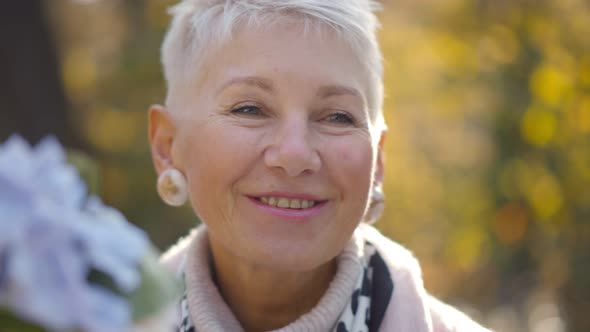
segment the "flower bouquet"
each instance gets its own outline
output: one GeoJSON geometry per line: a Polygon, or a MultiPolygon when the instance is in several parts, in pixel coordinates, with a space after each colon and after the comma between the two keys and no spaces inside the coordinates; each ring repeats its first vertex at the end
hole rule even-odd
{"type": "Polygon", "coordinates": [[[43,140],[34,148],[17,135],[0,145],[0,331],[80,331],[87,332],[170,331],[166,317],[171,316],[179,288],[175,279],[158,265],[157,254],[145,233],[128,222],[121,213],[103,204],[98,197],[89,196],[85,185],[75,168],[66,163],[66,154],[55,138],[50,137],[43,140]]]}

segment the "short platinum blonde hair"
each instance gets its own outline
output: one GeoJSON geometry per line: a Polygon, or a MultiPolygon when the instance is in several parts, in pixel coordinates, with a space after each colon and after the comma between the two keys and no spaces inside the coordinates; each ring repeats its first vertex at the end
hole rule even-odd
{"type": "Polygon", "coordinates": [[[369,111],[376,130],[385,130],[385,123],[382,112],[383,92],[383,72],[382,57],[376,35],[379,23],[375,13],[381,7],[375,0],[184,0],[170,9],[173,19],[163,43],[161,52],[164,75],[167,85],[166,105],[171,104],[182,86],[194,80],[208,51],[221,44],[230,40],[236,27],[259,28],[282,22],[296,22],[302,25],[305,33],[327,27],[336,32],[338,37],[345,41],[358,56],[370,76],[368,103],[369,111]]]}

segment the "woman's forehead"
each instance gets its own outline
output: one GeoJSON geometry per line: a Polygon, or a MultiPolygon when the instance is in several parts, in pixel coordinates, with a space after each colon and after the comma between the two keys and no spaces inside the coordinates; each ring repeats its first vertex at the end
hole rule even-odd
{"type": "Polygon", "coordinates": [[[217,90],[239,83],[244,86],[254,86],[271,91],[281,84],[281,79],[286,80],[300,79],[316,87],[322,87],[321,93],[345,93],[365,95],[364,89],[368,84],[368,75],[361,60],[347,43],[339,38],[335,32],[329,35],[327,31],[314,33],[307,31],[304,35],[302,27],[295,25],[283,25],[275,27],[259,29],[247,28],[237,33],[227,42],[210,49],[196,75],[199,88],[213,88],[217,90]]]}

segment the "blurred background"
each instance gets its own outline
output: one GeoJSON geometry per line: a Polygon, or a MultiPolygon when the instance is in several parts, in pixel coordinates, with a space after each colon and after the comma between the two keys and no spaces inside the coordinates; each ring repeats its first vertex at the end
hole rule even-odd
{"type": "MultiPolygon", "coordinates": [[[[386,212],[376,226],[384,233],[414,251],[421,262],[427,288],[437,296],[463,309],[482,323],[499,331],[590,332],[590,3],[585,0],[398,0],[383,1],[381,41],[386,63],[386,116],[389,128],[386,150],[386,212]]],[[[165,90],[159,62],[159,47],[169,19],[166,10],[175,0],[23,0],[4,3],[0,16],[0,141],[17,132],[33,143],[52,132],[72,151],[71,160],[80,166],[92,190],[148,232],[162,250],[199,221],[189,208],[173,209],[160,202],[155,191],[155,176],[147,146],[146,111],[150,104],[163,102],[165,90]]]]}

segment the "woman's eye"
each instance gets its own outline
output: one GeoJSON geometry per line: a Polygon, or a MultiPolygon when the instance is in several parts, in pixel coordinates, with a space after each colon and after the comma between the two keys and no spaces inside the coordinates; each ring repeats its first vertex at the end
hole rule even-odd
{"type": "Polygon", "coordinates": [[[251,105],[246,105],[248,106],[244,106],[236,108],[231,110],[231,114],[239,115],[243,115],[250,116],[254,117],[263,115],[262,111],[259,107],[251,105]]]}
{"type": "Polygon", "coordinates": [[[352,116],[346,113],[342,112],[338,112],[328,115],[325,119],[325,121],[332,123],[343,125],[350,125],[354,124],[354,120],[352,116]]]}

